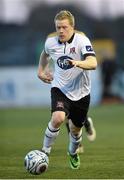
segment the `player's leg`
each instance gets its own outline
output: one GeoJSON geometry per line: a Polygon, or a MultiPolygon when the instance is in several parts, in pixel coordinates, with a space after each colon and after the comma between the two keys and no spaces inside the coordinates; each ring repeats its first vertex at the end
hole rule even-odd
{"type": "MultiPolygon", "coordinates": [[[[80,154],[84,152],[84,148],[82,144],[82,143],[81,141],[77,150],[77,154],[78,153],[80,154]]],[[[69,124],[69,118],[68,120],[67,118],[65,123],[68,135],[69,135],[70,131],[69,124]]]]}
{"type": "Polygon", "coordinates": [[[65,98],[66,98],[64,94],[57,88],[52,88],[51,91],[51,109],[52,115],[51,120],[48,124],[47,128],[46,129],[43,143],[43,147],[42,150],[48,154],[50,153],[51,149],[51,147],[59,133],[60,127],[63,122],[65,119],[65,114],[66,116],[65,110],[66,112],[65,107],[65,98]]]}
{"type": "Polygon", "coordinates": [[[48,124],[47,128],[46,129],[44,138],[42,151],[43,151],[48,154],[50,154],[52,145],[54,142],[59,133],[61,124],[62,124],[65,119],[65,112],[59,111],[55,111],[57,112],[53,112],[51,120],[48,124]]]}
{"type": "Polygon", "coordinates": [[[89,117],[88,117],[87,113],[88,115],[90,100],[90,94],[81,99],[76,103],[76,106],[78,106],[78,110],[79,109],[83,112],[81,113],[80,111],[80,115],[82,116],[83,123],[87,136],[87,137],[89,140],[90,141],[94,141],[96,137],[96,132],[95,128],[93,124],[93,120],[89,117]]]}
{"type": "MultiPolygon", "coordinates": [[[[87,117],[85,121],[84,126],[88,140],[92,142],[93,141],[96,139],[96,131],[94,126],[93,121],[91,117],[87,117]]],[[[84,152],[84,148],[82,144],[81,142],[77,150],[78,153],[83,153],[84,152]]],[[[68,135],[70,131],[69,128],[69,124],[67,119],[66,123],[66,127],[68,135]]]]}
{"type": "MultiPolygon", "coordinates": [[[[70,122],[69,120],[70,134],[70,141],[69,148],[70,158],[71,156],[70,160],[70,164],[72,163],[73,155],[74,157],[74,162],[78,161],[77,162],[77,164],[75,162],[74,168],[76,169],[75,166],[76,168],[76,164],[78,168],[79,168],[80,164],[79,156],[77,152],[77,150],[82,139],[82,127],[83,127],[86,120],[87,114],[89,109],[90,99],[90,95],[88,95],[82,98],[78,101],[72,101],[71,106],[70,113],[68,117],[68,118],[72,120],[70,122]],[[79,158],[76,158],[76,160],[75,161],[75,156],[79,158]],[[71,126],[70,124],[71,122],[71,126]]],[[[74,163],[72,165],[71,167],[72,167],[74,163]]]]}
{"type": "Polygon", "coordinates": [[[69,122],[69,126],[70,130],[69,137],[70,139],[69,148],[68,152],[70,165],[72,169],[78,169],[80,166],[80,158],[77,152],[77,148],[78,149],[80,144],[82,140],[82,128],[80,127],[76,127],[70,119],[69,122]]]}

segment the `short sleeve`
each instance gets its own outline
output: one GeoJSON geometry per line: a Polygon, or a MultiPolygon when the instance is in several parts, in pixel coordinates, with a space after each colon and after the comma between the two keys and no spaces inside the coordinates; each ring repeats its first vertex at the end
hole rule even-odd
{"type": "Polygon", "coordinates": [[[91,54],[95,55],[95,53],[93,49],[92,45],[88,37],[84,36],[82,39],[82,44],[81,42],[82,46],[81,49],[82,55],[88,54],[92,55],[91,54]]]}
{"type": "Polygon", "coordinates": [[[44,50],[46,54],[49,54],[48,47],[48,40],[46,40],[45,43],[44,50]]]}

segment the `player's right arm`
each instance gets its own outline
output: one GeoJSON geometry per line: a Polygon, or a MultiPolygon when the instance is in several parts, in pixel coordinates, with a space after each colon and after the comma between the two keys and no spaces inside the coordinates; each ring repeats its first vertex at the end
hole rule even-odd
{"type": "Polygon", "coordinates": [[[48,60],[49,56],[50,55],[46,54],[47,53],[43,50],[40,56],[38,70],[38,74],[39,80],[40,78],[43,82],[47,83],[51,83],[51,82],[53,79],[52,74],[49,72],[47,71],[46,73],[46,69],[49,62],[48,60]]]}

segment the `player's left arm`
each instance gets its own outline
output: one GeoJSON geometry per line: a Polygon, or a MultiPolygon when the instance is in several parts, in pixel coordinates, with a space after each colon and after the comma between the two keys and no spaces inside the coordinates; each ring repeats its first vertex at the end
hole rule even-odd
{"type": "Polygon", "coordinates": [[[83,60],[69,60],[70,64],[76,67],[77,67],[87,70],[92,70],[96,69],[97,65],[97,60],[95,56],[93,55],[87,55],[85,59],[83,60]]]}

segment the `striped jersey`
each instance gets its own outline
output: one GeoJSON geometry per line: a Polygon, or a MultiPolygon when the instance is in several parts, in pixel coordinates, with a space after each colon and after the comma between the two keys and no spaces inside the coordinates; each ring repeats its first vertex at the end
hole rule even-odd
{"type": "Polygon", "coordinates": [[[48,36],[45,43],[45,52],[50,56],[53,61],[55,66],[54,77],[52,83],[52,87],[56,87],[60,89],[70,100],[75,101],[79,100],[84,97],[90,93],[91,86],[90,77],[90,70],[85,70],[78,67],[75,67],[69,64],[68,60],[71,59],[84,61],[86,56],[91,55],[95,56],[95,53],[93,49],[90,41],[87,36],[83,33],[81,32],[75,31],[73,35],[69,41],[64,43],[60,42],[58,38],[57,33],[54,33],[48,36]]]}

